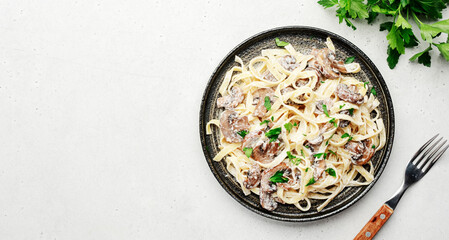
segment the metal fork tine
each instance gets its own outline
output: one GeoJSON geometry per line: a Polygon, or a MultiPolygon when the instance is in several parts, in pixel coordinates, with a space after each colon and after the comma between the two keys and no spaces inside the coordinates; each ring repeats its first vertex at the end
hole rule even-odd
{"type": "Polygon", "coordinates": [[[424,171],[425,171],[424,174],[426,174],[432,167],[441,157],[444,153],[449,147],[449,145],[446,146],[446,147],[439,152],[426,168],[424,171]]]}
{"type": "Polygon", "coordinates": [[[420,163],[424,158],[425,157],[426,157],[431,150],[435,148],[434,147],[444,138],[441,138],[439,139],[428,148],[420,158],[416,161],[415,165],[418,166],[420,163]]]}
{"type": "Polygon", "coordinates": [[[430,163],[433,157],[437,152],[438,151],[446,144],[447,140],[446,140],[443,142],[434,149],[430,154],[423,162],[420,167],[416,166],[422,170],[423,168],[424,170],[424,166],[426,166],[429,161],[430,163]]]}
{"type": "Polygon", "coordinates": [[[420,153],[422,153],[423,150],[436,138],[439,134],[439,133],[437,134],[425,143],[415,154],[412,158],[410,162],[413,162],[420,153]]]}

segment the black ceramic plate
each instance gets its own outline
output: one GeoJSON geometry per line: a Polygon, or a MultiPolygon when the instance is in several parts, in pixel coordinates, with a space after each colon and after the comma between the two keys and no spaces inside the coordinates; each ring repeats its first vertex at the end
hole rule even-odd
{"type": "Polygon", "coordinates": [[[278,220],[300,222],[317,220],[331,216],[351,206],[368,192],[379,178],[387,162],[392,148],[394,132],[394,117],[392,101],[384,79],[374,64],[362,51],[349,41],[338,35],[325,30],[309,27],[296,26],[272,29],[258,34],[244,41],[231,51],[221,62],[213,73],[204,92],[200,113],[200,136],[204,154],[212,172],[223,188],[235,199],[245,207],[263,216],[278,220]],[[245,196],[235,179],[227,172],[224,161],[216,162],[212,160],[219,150],[219,128],[213,127],[213,135],[206,135],[205,128],[210,119],[218,119],[220,114],[223,110],[216,107],[216,100],[219,96],[218,91],[226,72],[235,65],[234,59],[236,55],[242,58],[245,64],[252,58],[261,54],[261,49],[277,48],[274,38],[278,37],[282,40],[290,43],[299,51],[303,53],[309,53],[312,47],[321,48],[326,47],[325,41],[328,36],[333,40],[336,50],[337,59],[345,59],[350,56],[354,56],[356,61],[361,65],[361,71],[353,76],[364,82],[369,81],[377,91],[377,97],[380,102],[380,110],[384,121],[387,141],[385,147],[376,153],[372,159],[375,169],[374,180],[370,185],[359,187],[347,187],[319,213],[316,209],[322,201],[312,201],[312,208],[306,212],[302,212],[293,205],[279,204],[276,210],[270,212],[260,207],[258,195],[253,194],[245,196]]]}

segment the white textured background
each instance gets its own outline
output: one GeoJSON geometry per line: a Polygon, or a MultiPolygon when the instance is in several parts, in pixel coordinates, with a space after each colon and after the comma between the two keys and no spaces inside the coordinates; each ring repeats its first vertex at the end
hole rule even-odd
{"type": "MultiPolygon", "coordinates": [[[[116,1],[27,1],[0,1],[0,239],[297,239],[348,239],[354,236],[384,201],[388,199],[400,185],[406,163],[424,141],[438,131],[449,138],[449,78],[449,64],[433,50],[431,69],[408,61],[412,51],[402,57],[395,71],[387,67],[385,32],[378,32],[379,19],[373,27],[359,22],[357,32],[338,24],[333,10],[325,10],[314,1],[116,1]],[[321,221],[299,224],[270,220],[251,212],[232,199],[221,187],[211,173],[202,154],[199,137],[198,122],[201,97],[211,73],[228,51],[245,39],[261,31],[285,25],[307,25],[327,29],[343,36],[361,48],[376,64],[385,78],[393,98],[396,116],[396,136],[393,151],[387,167],[379,181],[367,195],[352,207],[337,215],[321,221]]],[[[449,213],[447,180],[449,157],[448,153],[425,178],[407,192],[393,215],[378,235],[376,239],[441,239],[449,237],[449,213]]]]}

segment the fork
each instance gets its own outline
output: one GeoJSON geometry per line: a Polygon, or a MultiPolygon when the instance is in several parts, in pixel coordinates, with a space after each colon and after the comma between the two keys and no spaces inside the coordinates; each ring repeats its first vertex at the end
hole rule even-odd
{"type": "Polygon", "coordinates": [[[393,213],[393,212],[404,193],[408,188],[410,186],[418,181],[427,174],[430,169],[449,147],[449,145],[443,146],[446,144],[447,140],[438,145],[443,139],[441,136],[435,143],[434,141],[439,134],[437,134],[428,141],[417,151],[408,164],[405,173],[405,177],[402,185],[392,198],[385,202],[382,206],[374,215],[362,229],[354,239],[372,239],[393,213]]]}

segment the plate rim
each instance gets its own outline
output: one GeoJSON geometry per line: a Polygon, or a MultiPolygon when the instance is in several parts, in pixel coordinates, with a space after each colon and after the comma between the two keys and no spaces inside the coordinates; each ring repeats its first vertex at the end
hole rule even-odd
{"type": "Polygon", "coordinates": [[[295,25],[293,26],[286,26],[273,28],[259,32],[247,38],[238,44],[231,50],[222,59],[212,73],[208,81],[202,96],[199,118],[200,138],[203,154],[209,167],[215,178],[226,192],[239,203],[251,211],[268,218],[280,221],[291,222],[308,222],[323,219],[335,215],[352,206],[362,198],[370,191],[382,174],[389,160],[394,141],[395,129],[395,122],[393,102],[387,85],[382,75],[375,64],[372,61],[364,52],[351,42],[345,38],[337,34],[327,30],[315,27],[307,26],[295,25]],[[230,57],[235,57],[237,52],[250,46],[255,42],[262,38],[278,33],[293,33],[302,31],[313,31],[325,34],[342,42],[359,54],[366,63],[367,66],[377,78],[384,94],[386,104],[385,108],[388,113],[387,117],[390,123],[389,128],[385,130],[389,131],[385,152],[384,158],[381,163],[378,170],[378,175],[374,177],[373,181],[357,196],[345,205],[328,213],[321,215],[312,217],[298,218],[293,217],[289,218],[276,215],[245,203],[239,196],[235,195],[221,179],[212,164],[212,158],[210,158],[206,143],[206,124],[203,119],[206,115],[206,103],[210,90],[213,85],[213,80],[218,76],[216,76],[224,66],[230,57]]]}

